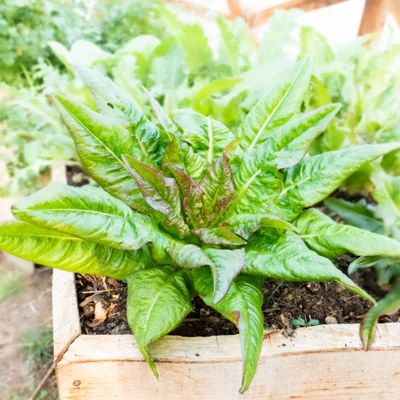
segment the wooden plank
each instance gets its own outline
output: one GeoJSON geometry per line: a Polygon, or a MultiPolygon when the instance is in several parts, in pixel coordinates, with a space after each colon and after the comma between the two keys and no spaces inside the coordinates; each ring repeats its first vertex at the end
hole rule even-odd
{"type": "Polygon", "coordinates": [[[72,273],[54,269],[53,274],[52,300],[53,308],[53,328],[54,354],[55,362],[59,361],[68,349],[70,345],[81,333],[78,308],[74,274],[72,273]]]}
{"type": "MultiPolygon", "coordinates": [[[[53,329],[54,351],[54,356],[56,364],[61,359],[64,353],[68,350],[69,346],[81,333],[78,308],[74,274],[60,270],[54,269],[53,274],[52,302],[53,304],[53,329]]],[[[66,170],[65,162],[54,162],[52,168],[52,182],[67,183],[66,170]]]]}
{"type": "Polygon", "coordinates": [[[228,336],[197,338],[167,337],[152,346],[151,350],[157,362],[161,381],[156,381],[141,356],[131,335],[106,336],[81,336],[72,344],[57,367],[60,393],[60,400],[73,399],[95,400],[111,399],[160,400],[255,399],[351,399],[368,400],[400,398],[400,324],[381,324],[378,329],[377,339],[373,350],[367,353],[362,351],[358,333],[359,325],[330,325],[299,329],[295,338],[286,338],[280,334],[275,334],[265,339],[258,371],[250,390],[243,396],[238,394],[242,367],[239,336],[228,336]]]}
{"type": "Polygon", "coordinates": [[[285,2],[263,10],[257,11],[250,13],[247,17],[248,23],[253,27],[264,24],[272,15],[276,10],[288,10],[294,8],[300,9],[304,11],[312,11],[321,8],[340,3],[349,0],[291,0],[285,2]]]}
{"type": "Polygon", "coordinates": [[[53,182],[57,182],[67,184],[66,166],[64,161],[54,161],[52,167],[52,180],[53,182]]]}
{"type": "Polygon", "coordinates": [[[378,33],[378,36],[375,40],[379,39],[379,35],[381,32],[386,19],[387,14],[389,7],[389,0],[366,0],[365,3],[363,14],[359,30],[359,34],[360,36],[371,33],[378,33]]]}

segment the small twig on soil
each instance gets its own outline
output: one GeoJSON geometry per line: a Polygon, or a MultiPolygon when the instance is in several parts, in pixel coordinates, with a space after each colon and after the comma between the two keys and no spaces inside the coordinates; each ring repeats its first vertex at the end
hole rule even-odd
{"type": "Polygon", "coordinates": [[[125,289],[122,287],[120,288],[116,288],[105,290],[101,290],[87,291],[83,291],[80,293],[85,294],[94,294],[108,292],[121,290],[125,289]]]}
{"type": "Polygon", "coordinates": [[[269,302],[273,296],[281,286],[284,283],[279,283],[273,291],[271,295],[270,295],[268,299],[265,303],[267,306],[269,303],[269,302]]]}
{"type": "Polygon", "coordinates": [[[42,388],[45,384],[48,379],[54,371],[55,369],[55,362],[52,362],[51,366],[50,367],[34,391],[32,395],[29,399],[30,400],[35,400],[36,398],[39,394],[42,388]]]}
{"type": "Polygon", "coordinates": [[[103,285],[105,287],[106,291],[110,291],[109,290],[106,283],[106,278],[104,277],[102,277],[103,285]]]}

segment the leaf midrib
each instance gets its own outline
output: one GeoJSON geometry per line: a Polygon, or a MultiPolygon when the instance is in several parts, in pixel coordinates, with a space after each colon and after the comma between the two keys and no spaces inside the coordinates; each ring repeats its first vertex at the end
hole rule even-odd
{"type": "Polygon", "coordinates": [[[104,216],[115,218],[123,219],[125,221],[132,221],[132,219],[109,213],[91,210],[78,209],[72,208],[74,209],[60,208],[41,209],[33,208],[28,208],[26,209],[19,209],[16,211],[31,212],[29,211],[40,212],[42,211],[47,212],[81,212],[85,213],[98,214],[104,216]]]}
{"type": "Polygon", "coordinates": [[[72,114],[70,114],[81,127],[86,131],[100,144],[111,154],[124,169],[125,171],[126,169],[126,168],[124,164],[120,158],[104,143],[85,125],[84,126],[83,122],[74,115],[72,114]]]}
{"type": "MultiPolygon", "coordinates": [[[[182,268],[176,268],[176,270],[170,275],[168,277],[160,289],[159,292],[154,299],[153,303],[148,311],[146,320],[144,328],[144,332],[146,332],[146,340],[147,338],[147,327],[151,317],[151,315],[158,300],[164,290],[169,283],[176,275],[182,271],[182,268]]],[[[147,344],[149,343],[144,343],[147,344]]]]}
{"type": "Polygon", "coordinates": [[[284,101],[289,94],[292,90],[300,75],[304,68],[300,68],[295,78],[290,85],[276,106],[275,106],[270,114],[257,133],[250,145],[248,150],[250,151],[258,141],[259,138],[270,121],[275,115],[282,105],[284,101]]]}
{"type": "Polygon", "coordinates": [[[67,240],[71,240],[84,242],[84,240],[80,238],[76,237],[72,237],[54,236],[47,235],[29,234],[7,233],[6,235],[0,233],[0,237],[2,236],[11,237],[9,236],[16,237],[27,236],[32,238],[36,237],[40,237],[54,239],[67,240]]]}

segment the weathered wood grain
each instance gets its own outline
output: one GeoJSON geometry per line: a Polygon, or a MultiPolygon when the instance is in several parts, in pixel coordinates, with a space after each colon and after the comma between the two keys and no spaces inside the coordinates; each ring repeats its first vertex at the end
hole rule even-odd
{"type": "Polygon", "coordinates": [[[60,360],[71,344],[81,333],[74,276],[72,273],[54,269],[53,274],[52,300],[53,306],[53,329],[54,351],[54,357],[56,362],[60,360]]]}
{"type": "Polygon", "coordinates": [[[262,399],[355,399],[363,400],[400,399],[400,324],[381,324],[378,329],[377,339],[373,350],[367,353],[362,351],[358,335],[358,325],[332,325],[298,329],[295,338],[285,338],[279,333],[265,339],[259,369],[250,390],[243,396],[238,394],[241,376],[240,342],[238,336],[229,336],[198,338],[167,337],[150,348],[156,360],[160,375],[160,382],[154,378],[140,354],[131,335],[101,336],[91,336],[83,335],[73,342],[57,367],[58,378],[61,400],[71,399],[90,400],[117,399],[153,400],[262,399]]]}

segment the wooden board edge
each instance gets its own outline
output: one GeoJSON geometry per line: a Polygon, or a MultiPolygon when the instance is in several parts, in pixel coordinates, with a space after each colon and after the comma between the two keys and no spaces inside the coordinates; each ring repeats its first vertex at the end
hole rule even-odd
{"type": "MultiPolygon", "coordinates": [[[[261,359],[276,358],[302,354],[344,352],[363,352],[359,336],[359,324],[341,325],[323,325],[315,327],[297,329],[295,337],[285,337],[279,332],[265,337],[261,359]]],[[[232,362],[241,360],[241,349],[239,335],[224,336],[198,337],[193,338],[174,336],[167,336],[150,346],[150,350],[155,360],[161,363],[193,363],[232,362]]],[[[144,361],[132,335],[80,335],[70,346],[63,358],[63,363],[74,363],[110,361],[144,361]]],[[[386,323],[378,325],[376,340],[370,352],[386,350],[395,350],[400,351],[400,323],[386,323]]]]}
{"type": "Polygon", "coordinates": [[[266,338],[255,378],[249,390],[243,396],[238,393],[242,372],[239,337],[235,336],[196,338],[167,337],[149,347],[160,374],[160,381],[156,380],[134,343],[133,335],[97,336],[81,335],[73,342],[61,361],[57,365],[57,375],[61,400],[83,399],[88,400],[104,400],[112,398],[123,400],[134,398],[138,400],[186,400],[189,392],[191,400],[273,399],[312,399],[353,400],[399,398],[400,390],[400,323],[379,325],[376,346],[366,354],[362,349],[358,334],[359,325],[349,326],[343,325],[300,328],[295,338],[286,338],[282,335],[274,335],[266,338]],[[383,389],[386,396],[382,397],[383,389]]]}
{"type": "Polygon", "coordinates": [[[54,349],[54,358],[56,363],[60,361],[63,356],[73,342],[81,333],[78,308],[74,274],[72,273],[54,269],[53,274],[52,302],[53,308],[53,327],[54,349]]]}
{"type": "Polygon", "coordinates": [[[52,164],[52,182],[56,182],[60,183],[67,184],[67,180],[66,165],[64,161],[54,161],[52,164]]]}
{"type": "MultiPolygon", "coordinates": [[[[81,333],[74,274],[69,272],[53,269],[53,276],[52,298],[53,316],[53,328],[54,350],[54,356],[55,364],[59,362],[71,344],[81,333]]],[[[67,184],[66,164],[62,161],[54,161],[52,167],[52,181],[67,184]]]]}

